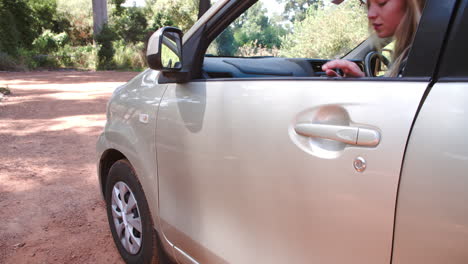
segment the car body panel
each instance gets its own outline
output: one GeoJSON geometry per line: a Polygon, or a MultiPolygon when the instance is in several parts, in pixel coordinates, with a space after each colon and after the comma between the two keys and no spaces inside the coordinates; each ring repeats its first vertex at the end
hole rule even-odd
{"type": "Polygon", "coordinates": [[[428,83],[422,82],[303,80],[251,81],[211,81],[169,85],[159,109],[157,131],[157,149],[161,224],[165,235],[177,247],[200,263],[248,263],[254,259],[259,263],[390,263],[395,204],[401,164],[411,124],[428,83]],[[294,125],[304,122],[363,127],[381,132],[381,143],[375,148],[352,146],[321,139],[314,140],[298,135],[294,130],[294,125]],[[354,169],[353,162],[358,156],[367,159],[368,169],[361,174],[354,169]]]}
{"type": "Polygon", "coordinates": [[[114,149],[120,152],[128,159],[135,169],[148,201],[148,203],[153,213],[153,222],[158,223],[157,213],[158,204],[157,181],[157,172],[155,140],[156,118],[158,107],[166,87],[157,83],[159,72],[151,70],[147,70],[142,73],[123,86],[118,88],[113,94],[107,109],[108,118],[104,131],[100,136],[98,140],[97,147],[98,157],[101,157],[104,152],[110,149],[114,149]],[[145,116],[147,114],[148,120],[139,120],[145,116]]]}
{"type": "Polygon", "coordinates": [[[400,184],[396,217],[393,264],[417,263],[434,264],[438,263],[465,264],[468,259],[468,212],[467,208],[468,200],[468,143],[467,139],[468,123],[467,115],[468,111],[468,83],[438,83],[433,87],[420,112],[412,132],[405,157],[400,184]]]}

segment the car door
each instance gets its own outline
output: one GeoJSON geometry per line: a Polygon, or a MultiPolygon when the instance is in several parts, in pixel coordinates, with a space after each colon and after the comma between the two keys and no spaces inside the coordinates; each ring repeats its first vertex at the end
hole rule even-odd
{"type": "MultiPolygon", "coordinates": [[[[159,211],[162,230],[166,239],[172,243],[179,254],[179,261],[186,263],[389,263],[391,258],[395,207],[401,166],[409,133],[420,103],[429,84],[428,72],[423,72],[419,78],[365,78],[359,79],[297,78],[200,79],[181,84],[169,84],[158,112],[157,131],[157,151],[159,190],[159,211]]],[[[443,31],[448,21],[440,21],[443,31]]],[[[437,38],[432,45],[442,45],[437,38]]]]}
{"type": "Polygon", "coordinates": [[[468,104],[468,54],[465,50],[468,43],[468,0],[462,0],[459,4],[451,26],[450,35],[447,39],[444,53],[440,62],[437,82],[431,89],[418,115],[410,137],[402,170],[396,215],[393,258],[393,263],[398,264],[423,263],[427,264],[446,263],[457,264],[468,263],[468,252],[466,248],[468,241],[468,212],[466,208],[468,201],[468,179],[467,175],[468,167],[468,142],[466,138],[466,132],[468,128],[468,104]]]}

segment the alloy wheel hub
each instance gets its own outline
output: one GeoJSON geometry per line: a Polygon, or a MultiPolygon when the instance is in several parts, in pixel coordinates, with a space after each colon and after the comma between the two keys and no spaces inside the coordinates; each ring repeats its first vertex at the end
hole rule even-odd
{"type": "Polygon", "coordinates": [[[114,186],[112,190],[112,213],[115,229],[122,245],[129,254],[137,254],[141,248],[142,238],[142,226],[140,214],[137,202],[131,189],[123,182],[119,181],[114,186]]]}

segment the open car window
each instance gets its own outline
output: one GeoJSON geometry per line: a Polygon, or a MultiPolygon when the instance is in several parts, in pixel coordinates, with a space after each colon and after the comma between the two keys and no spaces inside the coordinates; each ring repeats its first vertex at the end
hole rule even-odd
{"type": "Polygon", "coordinates": [[[206,52],[206,56],[223,57],[240,57],[247,58],[251,57],[268,56],[286,58],[304,58],[330,60],[343,57],[367,38],[369,34],[365,7],[359,0],[349,0],[339,5],[335,5],[326,0],[298,0],[292,1],[260,0],[240,16],[213,41],[206,52]]]}
{"type": "MultiPolygon", "coordinates": [[[[341,58],[360,45],[369,35],[366,7],[358,0],[348,0],[339,5],[335,5],[329,0],[298,0],[294,1],[260,0],[248,9],[226,28],[209,46],[205,54],[203,69],[204,78],[245,78],[292,77],[316,77],[325,76],[321,66],[328,61],[334,59],[341,58]]],[[[364,70],[362,58],[346,58],[353,60],[364,70]]]]}

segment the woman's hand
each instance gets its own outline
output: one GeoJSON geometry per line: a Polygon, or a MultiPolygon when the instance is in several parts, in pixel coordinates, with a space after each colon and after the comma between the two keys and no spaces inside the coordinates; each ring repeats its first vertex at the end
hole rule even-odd
{"type": "Polygon", "coordinates": [[[345,60],[339,59],[341,60],[336,60],[330,61],[326,63],[322,66],[322,70],[326,72],[327,76],[334,77],[340,77],[342,76],[332,69],[340,69],[344,74],[343,78],[344,77],[365,77],[364,73],[359,67],[356,63],[346,60],[345,60]]]}

